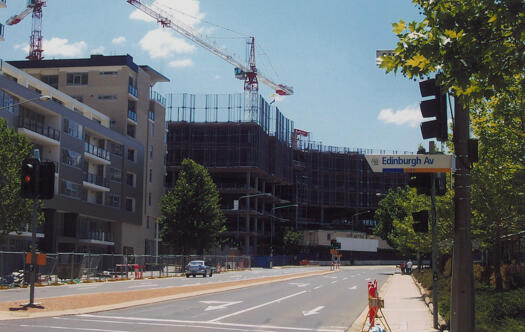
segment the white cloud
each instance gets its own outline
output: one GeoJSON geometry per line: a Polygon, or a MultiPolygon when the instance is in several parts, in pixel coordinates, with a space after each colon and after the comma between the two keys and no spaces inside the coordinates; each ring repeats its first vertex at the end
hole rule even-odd
{"type": "Polygon", "coordinates": [[[407,125],[411,127],[416,127],[423,119],[421,115],[420,110],[418,105],[410,105],[402,109],[394,110],[389,108],[381,110],[378,115],[377,119],[386,123],[392,123],[398,125],[407,125]]]}
{"type": "Polygon", "coordinates": [[[100,47],[95,48],[90,51],[91,54],[103,54],[105,50],[105,47],[103,46],[98,46],[100,47]]]}
{"type": "Polygon", "coordinates": [[[185,58],[185,59],[176,60],[169,62],[169,66],[174,68],[178,68],[191,67],[193,64],[193,60],[189,58],[185,58]]]}
{"type": "Polygon", "coordinates": [[[15,50],[16,49],[19,49],[25,52],[25,53],[29,53],[29,47],[28,43],[22,43],[14,45],[15,50]]]}
{"type": "Polygon", "coordinates": [[[121,36],[117,37],[113,39],[112,38],[112,43],[116,45],[124,44],[126,42],[126,38],[124,36],[121,36]]]}
{"type": "Polygon", "coordinates": [[[49,40],[44,40],[43,42],[44,56],[51,57],[57,56],[60,57],[76,57],[84,55],[87,49],[87,43],[83,41],[76,42],[70,43],[68,39],[62,38],[54,37],[49,40]]]}
{"type": "Polygon", "coordinates": [[[140,41],[139,44],[142,49],[148,52],[151,58],[168,58],[172,57],[176,54],[186,54],[195,52],[196,47],[190,44],[183,39],[174,36],[174,32],[161,28],[149,31],[140,41]]]}
{"type": "MultiPolygon", "coordinates": [[[[196,0],[179,0],[175,1],[171,0],[156,0],[149,6],[158,11],[161,13],[173,18],[177,21],[194,28],[206,15],[200,12],[200,1],[196,0]]],[[[155,22],[155,20],[138,9],[129,14],[131,19],[140,20],[147,22],[155,22]]]]}

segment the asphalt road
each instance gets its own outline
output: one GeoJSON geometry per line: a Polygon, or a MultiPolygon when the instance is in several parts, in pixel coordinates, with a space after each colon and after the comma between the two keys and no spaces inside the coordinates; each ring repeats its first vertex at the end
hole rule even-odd
{"type": "MultiPolygon", "coordinates": [[[[342,332],[354,322],[367,304],[367,282],[376,279],[381,286],[394,271],[394,267],[343,267],[340,272],[321,276],[314,276],[262,285],[219,293],[116,310],[80,315],[6,321],[0,322],[0,331],[41,331],[46,332],[62,330],[67,331],[91,331],[112,332],[159,331],[306,331],[342,332]]],[[[287,269],[281,270],[265,270],[259,273],[285,273],[287,269]]],[[[232,279],[229,272],[223,276],[232,279]]],[[[190,280],[194,282],[212,279],[190,280]]],[[[249,275],[249,271],[239,273],[249,275]]]]}
{"type": "MultiPolygon", "coordinates": [[[[232,281],[255,279],[273,276],[285,275],[315,271],[326,271],[328,267],[299,267],[295,268],[271,269],[256,268],[251,270],[230,272],[217,274],[216,272],[212,277],[204,278],[200,276],[187,278],[181,277],[154,279],[131,280],[127,281],[96,283],[85,283],[69,285],[38,287],[35,288],[35,302],[40,298],[56,297],[61,296],[84,294],[150,289],[213,283],[232,281]]],[[[0,291],[0,301],[4,302],[24,300],[29,300],[29,288],[14,288],[0,291]]]]}

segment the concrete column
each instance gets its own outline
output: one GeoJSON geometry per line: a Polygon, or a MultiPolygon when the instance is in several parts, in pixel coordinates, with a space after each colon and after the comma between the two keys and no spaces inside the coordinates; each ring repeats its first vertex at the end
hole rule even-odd
{"type": "Polygon", "coordinates": [[[321,217],[320,215],[321,219],[321,224],[325,223],[324,222],[324,207],[321,207],[321,217]]]}

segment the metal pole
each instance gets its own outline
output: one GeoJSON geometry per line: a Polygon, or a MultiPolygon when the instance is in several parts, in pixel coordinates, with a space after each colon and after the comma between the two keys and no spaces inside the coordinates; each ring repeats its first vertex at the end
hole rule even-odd
{"type": "Polygon", "coordinates": [[[32,229],[32,238],[31,253],[30,276],[30,296],[29,305],[32,306],[34,305],[35,280],[36,278],[36,242],[37,208],[37,198],[33,198],[33,206],[32,229]]]}
{"type": "Polygon", "coordinates": [[[436,226],[437,222],[436,217],[436,202],[435,198],[436,194],[436,174],[432,173],[431,205],[431,211],[432,241],[432,270],[433,276],[432,293],[433,315],[433,325],[435,329],[438,329],[438,268],[437,263],[438,265],[437,256],[438,258],[437,235],[437,231],[436,226]]]}
{"type": "Polygon", "coordinates": [[[472,247],[470,221],[470,187],[471,183],[470,166],[468,155],[469,123],[469,111],[462,106],[463,101],[455,97],[455,106],[454,146],[456,155],[456,171],[454,175],[454,186],[455,194],[454,198],[455,208],[455,219],[452,267],[451,296],[451,332],[474,331],[474,299],[473,276],[472,247]]]}
{"type": "Polygon", "coordinates": [[[156,226],[155,233],[156,231],[155,238],[155,244],[156,242],[155,251],[155,262],[157,265],[158,261],[158,252],[159,240],[159,236],[158,221],[156,221],[156,226]]]}

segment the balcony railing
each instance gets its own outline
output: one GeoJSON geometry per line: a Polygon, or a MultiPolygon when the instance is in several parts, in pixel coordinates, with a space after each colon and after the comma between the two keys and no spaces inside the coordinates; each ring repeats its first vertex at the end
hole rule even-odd
{"type": "Polygon", "coordinates": [[[83,181],[84,181],[97,185],[105,187],[108,187],[108,181],[105,177],[94,174],[88,172],[84,172],[83,177],[83,181]]]}
{"type": "Polygon", "coordinates": [[[114,237],[113,233],[109,232],[98,231],[94,232],[89,232],[81,233],[80,235],[80,239],[85,240],[94,240],[108,242],[114,242],[114,237]]]}
{"type": "Polygon", "coordinates": [[[110,155],[109,151],[107,151],[101,148],[90,144],[86,142],[85,143],[85,152],[94,155],[98,157],[109,161],[110,159],[110,155]]]}
{"type": "Polygon", "coordinates": [[[136,122],[137,122],[137,113],[131,110],[128,110],[128,119],[132,120],[136,122]]]}
{"type": "Polygon", "coordinates": [[[129,94],[133,95],[134,97],[138,98],[138,92],[137,88],[131,85],[130,86],[129,84],[128,89],[129,94]]]}
{"type": "Polygon", "coordinates": [[[60,131],[51,127],[43,125],[44,124],[28,118],[22,117],[18,117],[18,127],[27,129],[39,134],[47,137],[60,142],[60,131]]]}
{"type": "Polygon", "coordinates": [[[156,101],[164,106],[166,106],[166,98],[162,96],[162,95],[155,91],[151,91],[150,94],[150,100],[152,100],[156,101]]]}

